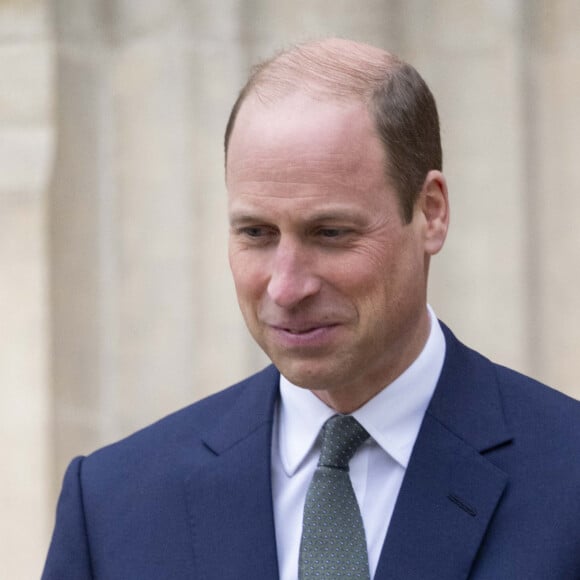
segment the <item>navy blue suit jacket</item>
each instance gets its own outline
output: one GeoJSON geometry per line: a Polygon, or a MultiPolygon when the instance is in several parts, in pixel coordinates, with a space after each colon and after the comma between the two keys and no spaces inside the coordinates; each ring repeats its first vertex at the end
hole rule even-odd
{"type": "MultiPolygon", "coordinates": [[[[446,328],[447,354],[442,374],[426,414],[398,498],[375,578],[391,580],[580,580],[580,404],[524,376],[494,364],[458,342],[446,328]]],[[[66,474],[58,508],[56,526],[43,577],[47,580],[161,580],[270,580],[278,577],[270,477],[270,454],[273,412],[278,393],[278,371],[270,366],[257,375],[174,414],[120,442],[72,462],[66,474]]]]}

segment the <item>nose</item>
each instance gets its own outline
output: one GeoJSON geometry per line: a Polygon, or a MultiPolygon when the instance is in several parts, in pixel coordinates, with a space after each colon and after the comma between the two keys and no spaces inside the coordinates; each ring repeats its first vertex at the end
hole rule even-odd
{"type": "Polygon", "coordinates": [[[292,308],[307,298],[316,294],[320,289],[320,280],[314,271],[312,260],[307,249],[301,246],[299,242],[280,240],[273,258],[271,273],[267,288],[268,295],[274,303],[283,308],[292,308]]]}

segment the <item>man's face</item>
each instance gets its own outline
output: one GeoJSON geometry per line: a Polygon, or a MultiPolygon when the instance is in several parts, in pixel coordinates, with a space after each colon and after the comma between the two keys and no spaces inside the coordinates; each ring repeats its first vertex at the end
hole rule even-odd
{"type": "Polygon", "coordinates": [[[385,155],[366,109],[361,103],[320,102],[297,92],[273,104],[263,104],[251,97],[241,107],[229,146],[227,172],[230,223],[229,258],[241,310],[251,334],[284,376],[296,384],[313,390],[324,401],[343,413],[358,408],[403,371],[420,352],[429,330],[426,302],[427,255],[425,248],[425,221],[419,210],[410,224],[403,224],[395,190],[385,179],[385,155]]]}

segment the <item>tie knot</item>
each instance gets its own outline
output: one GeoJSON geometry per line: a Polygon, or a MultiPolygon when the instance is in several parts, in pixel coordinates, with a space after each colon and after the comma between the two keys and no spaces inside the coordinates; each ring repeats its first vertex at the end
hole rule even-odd
{"type": "Polygon", "coordinates": [[[322,432],[322,448],[318,465],[348,470],[349,461],[360,446],[369,436],[368,432],[362,427],[358,421],[351,416],[335,415],[328,420],[323,427],[322,432]]]}

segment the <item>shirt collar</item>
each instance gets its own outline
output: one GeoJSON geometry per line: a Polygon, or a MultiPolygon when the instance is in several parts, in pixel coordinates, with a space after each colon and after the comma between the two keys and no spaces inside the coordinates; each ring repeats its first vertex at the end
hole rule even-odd
{"type": "MultiPolygon", "coordinates": [[[[375,442],[404,468],[406,468],[425,413],[432,396],[442,368],[445,354],[445,341],[443,333],[432,309],[428,306],[431,325],[429,337],[423,349],[417,358],[401,375],[358,410],[352,414],[365,428],[375,442]]],[[[277,416],[279,456],[287,476],[292,476],[313,448],[324,422],[336,413],[309,390],[294,385],[281,375],[280,382],[280,402],[277,416]]]]}

